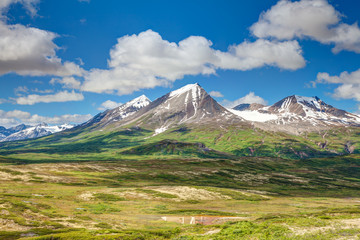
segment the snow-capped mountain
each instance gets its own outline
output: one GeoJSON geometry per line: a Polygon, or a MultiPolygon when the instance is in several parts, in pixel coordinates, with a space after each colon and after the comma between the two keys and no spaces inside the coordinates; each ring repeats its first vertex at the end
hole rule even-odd
{"type": "Polygon", "coordinates": [[[249,121],[257,122],[261,122],[269,124],[282,125],[286,125],[291,132],[291,125],[295,126],[299,129],[303,130],[306,128],[311,129],[332,126],[360,126],[360,116],[336,108],[327,104],[317,97],[306,97],[293,95],[288,97],[287,97],[276,103],[271,106],[265,106],[259,107],[259,105],[254,106],[252,103],[247,107],[241,106],[237,106],[229,111],[249,121]]]}
{"type": "Polygon", "coordinates": [[[120,106],[110,110],[108,110],[98,114],[88,121],[83,124],[82,124],[78,127],[87,127],[92,126],[96,124],[98,124],[103,127],[109,124],[117,122],[130,116],[134,114],[141,109],[149,105],[151,102],[145,95],[141,95],[141,96],[134,99],[120,106]]]}
{"type": "Polygon", "coordinates": [[[121,122],[122,126],[131,122],[136,122],[137,125],[145,126],[154,129],[156,134],[163,132],[172,126],[187,123],[205,123],[210,121],[214,123],[221,121],[228,122],[240,120],[230,112],[215,101],[198,83],[195,84],[190,84],[169,93],[157,99],[146,107],[137,112],[137,113],[121,122]]]}
{"type": "Polygon", "coordinates": [[[12,134],[20,131],[25,129],[29,127],[31,127],[31,126],[23,124],[20,124],[20,125],[13,127],[7,129],[7,128],[0,126],[0,140],[3,139],[12,134]]]}
{"type": "Polygon", "coordinates": [[[48,126],[45,122],[40,124],[33,127],[29,127],[23,130],[14,133],[6,137],[1,140],[3,142],[8,141],[12,141],[28,139],[41,137],[45,136],[72,128],[73,126],[74,125],[66,124],[58,126],[48,126]]]}

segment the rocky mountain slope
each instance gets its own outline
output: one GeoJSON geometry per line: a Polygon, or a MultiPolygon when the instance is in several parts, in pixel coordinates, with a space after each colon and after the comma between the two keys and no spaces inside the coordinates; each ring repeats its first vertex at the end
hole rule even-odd
{"type": "Polygon", "coordinates": [[[258,104],[239,105],[230,110],[233,113],[249,121],[255,122],[255,125],[267,129],[276,131],[277,130],[293,133],[297,133],[339,126],[351,126],[360,127],[360,116],[350,113],[327,104],[317,97],[306,97],[294,95],[285,98],[270,106],[262,106],[258,104]]]}
{"type": "Polygon", "coordinates": [[[242,119],[236,116],[215,101],[198,83],[194,84],[190,84],[169,93],[157,99],[130,117],[119,123],[122,126],[128,124],[133,124],[154,130],[156,135],[157,134],[161,133],[172,127],[184,124],[205,124],[210,123],[215,125],[218,124],[226,124],[243,121],[242,119]]]}
{"type": "Polygon", "coordinates": [[[120,106],[113,109],[107,110],[98,114],[94,117],[88,121],[78,126],[81,128],[84,127],[104,127],[108,125],[108,124],[115,123],[124,119],[134,114],[141,109],[149,105],[151,102],[145,95],[141,95],[141,96],[134,99],[120,106]]]}

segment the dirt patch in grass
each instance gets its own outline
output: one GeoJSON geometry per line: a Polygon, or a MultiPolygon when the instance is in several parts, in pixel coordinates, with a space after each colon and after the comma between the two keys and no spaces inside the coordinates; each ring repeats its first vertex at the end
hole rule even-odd
{"type": "Polygon", "coordinates": [[[94,193],[90,192],[87,192],[83,193],[76,197],[78,198],[78,199],[86,201],[89,201],[94,199],[94,193]]]}
{"type": "Polygon", "coordinates": [[[214,192],[205,190],[206,189],[201,189],[185,186],[162,186],[158,187],[150,187],[148,188],[159,192],[160,192],[178,196],[178,199],[174,199],[179,201],[188,200],[212,200],[227,199],[231,199],[229,196],[223,195],[219,193],[214,192]]]}
{"type": "Polygon", "coordinates": [[[339,221],[342,222],[340,223],[348,226],[350,227],[359,228],[360,228],[360,218],[355,218],[357,219],[348,219],[339,221]]]}
{"type": "Polygon", "coordinates": [[[20,225],[16,223],[12,220],[8,219],[1,219],[0,217],[0,230],[3,231],[26,231],[30,229],[30,227],[20,225]]]}

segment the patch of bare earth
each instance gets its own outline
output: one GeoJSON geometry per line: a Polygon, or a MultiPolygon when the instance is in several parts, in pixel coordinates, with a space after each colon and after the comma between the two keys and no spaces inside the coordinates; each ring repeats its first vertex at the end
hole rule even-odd
{"type": "MultiPolygon", "coordinates": [[[[330,230],[334,230],[334,231],[344,229],[360,228],[360,220],[359,218],[357,219],[347,219],[335,222],[328,226],[320,227],[312,227],[306,228],[290,227],[288,226],[291,231],[296,235],[301,235],[318,233],[325,232],[330,230]]],[[[343,239],[358,239],[357,236],[354,238],[354,236],[351,236],[347,237],[340,238],[343,239]]]]}
{"type": "Polygon", "coordinates": [[[3,231],[26,231],[30,229],[30,227],[20,225],[16,223],[12,220],[6,219],[1,219],[0,217],[0,230],[3,231]]]}
{"type": "Polygon", "coordinates": [[[86,192],[84,193],[83,193],[77,196],[78,199],[85,201],[89,201],[94,199],[94,193],[92,192],[86,192]]]}
{"type": "Polygon", "coordinates": [[[186,186],[162,186],[158,187],[150,187],[148,188],[159,192],[166,193],[178,196],[178,201],[185,200],[212,200],[227,199],[231,199],[230,197],[223,195],[219,193],[208,191],[204,189],[200,189],[186,186]]]}
{"type": "Polygon", "coordinates": [[[93,230],[100,229],[93,226],[97,223],[96,222],[86,221],[78,222],[80,221],[75,221],[73,218],[69,217],[63,217],[65,218],[53,219],[53,220],[57,222],[58,222],[64,226],[71,228],[84,228],[89,230],[93,230]]]}

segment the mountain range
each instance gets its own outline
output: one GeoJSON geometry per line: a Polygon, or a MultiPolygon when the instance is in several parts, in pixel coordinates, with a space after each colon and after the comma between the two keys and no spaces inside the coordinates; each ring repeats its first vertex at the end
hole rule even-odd
{"type": "MultiPolygon", "coordinates": [[[[266,106],[259,104],[241,104],[231,109],[224,107],[217,102],[198,84],[190,84],[171,92],[151,102],[147,97],[143,95],[128,102],[121,106],[100,113],[88,121],[72,128],[68,125],[51,127],[45,126],[28,127],[6,137],[1,141],[9,141],[23,139],[28,137],[36,138],[58,132],[48,137],[24,143],[28,148],[46,144],[45,151],[57,152],[56,144],[62,144],[67,151],[80,153],[89,152],[105,152],[115,148],[119,153],[130,154],[143,153],[144,149],[158,142],[158,146],[190,146],[183,143],[200,143],[199,151],[203,152],[207,149],[213,153],[224,153],[239,156],[267,156],[289,158],[304,158],[339,155],[360,152],[360,146],[360,116],[350,113],[327,104],[317,97],[305,97],[294,95],[285,98],[270,106],[266,106]],[[173,142],[179,140],[179,145],[173,142]],[[139,148],[142,144],[146,147],[139,148]]],[[[163,154],[164,150],[159,152],[150,154],[163,154]]],[[[3,149],[11,145],[3,145],[3,149]]],[[[178,153],[183,151],[174,151],[178,153]]]]}
{"type": "Polygon", "coordinates": [[[15,127],[10,128],[6,129],[5,127],[0,127],[0,142],[13,141],[29,139],[42,137],[45,136],[72,128],[74,126],[69,124],[65,124],[57,126],[50,126],[46,123],[42,123],[35,126],[31,126],[22,124],[15,127]]]}
{"type": "Polygon", "coordinates": [[[270,106],[265,106],[257,103],[251,104],[241,104],[231,109],[223,107],[218,103],[198,84],[190,84],[171,92],[159,98],[152,102],[144,96],[135,99],[117,108],[99,114],[84,124],[87,126],[92,125],[96,125],[97,129],[110,125],[114,128],[132,123],[142,127],[154,130],[155,134],[158,134],[177,125],[186,124],[208,124],[219,125],[223,124],[227,125],[236,123],[241,124],[251,124],[256,126],[265,130],[280,131],[296,134],[339,126],[350,127],[348,126],[360,127],[360,116],[336,108],[327,104],[317,97],[304,97],[295,95],[287,97],[270,106]]]}

